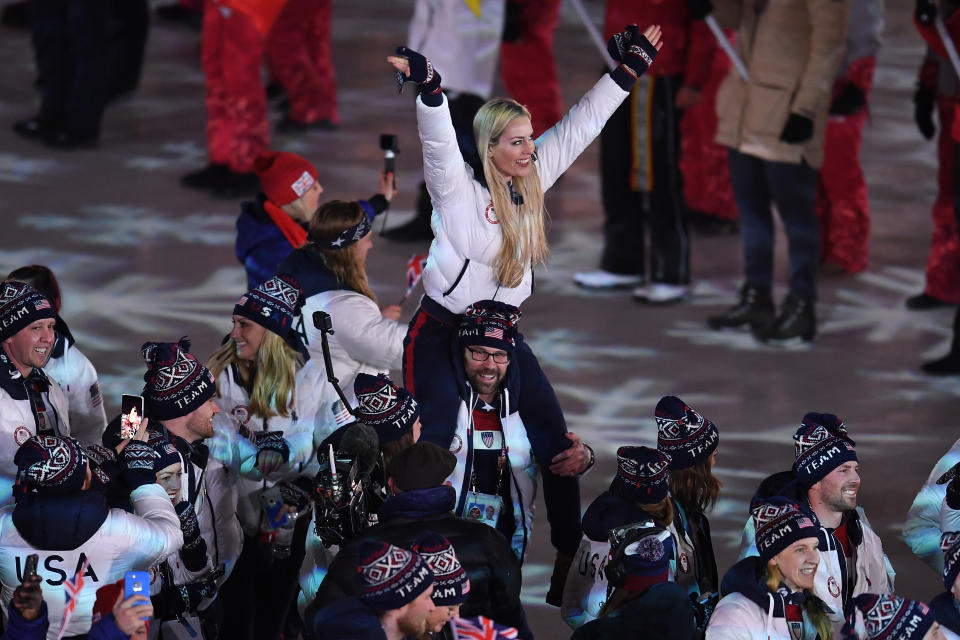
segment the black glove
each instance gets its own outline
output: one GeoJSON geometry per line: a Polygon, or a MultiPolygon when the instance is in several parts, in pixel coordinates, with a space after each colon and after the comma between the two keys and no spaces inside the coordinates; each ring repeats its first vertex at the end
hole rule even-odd
{"type": "Polygon", "coordinates": [[[397,71],[397,81],[400,86],[409,81],[419,84],[421,95],[439,95],[441,88],[441,77],[427,58],[420,53],[406,47],[401,46],[396,48],[396,55],[407,58],[409,65],[409,76],[405,76],[402,72],[397,71]]]}
{"type": "Polygon", "coordinates": [[[780,140],[792,144],[799,144],[807,141],[813,136],[813,121],[808,117],[793,113],[791,113],[786,123],[780,136],[780,140]]]}
{"type": "Polygon", "coordinates": [[[687,5],[688,11],[694,20],[702,20],[707,16],[713,12],[713,7],[710,0],[687,0],[687,5]]]}
{"type": "Polygon", "coordinates": [[[131,491],[141,486],[156,483],[154,463],[161,456],[153,447],[141,441],[131,440],[120,454],[120,462],[124,478],[131,491]]]}
{"type": "Polygon", "coordinates": [[[637,25],[633,24],[626,27],[623,32],[614,34],[608,42],[608,51],[611,57],[625,67],[635,79],[644,73],[653,62],[658,53],[656,48],[644,35],[639,32],[637,25]]]}
{"type": "MultiPolygon", "coordinates": [[[[205,599],[213,597],[217,592],[217,586],[214,580],[207,580],[178,586],[174,585],[164,587],[161,593],[163,601],[163,606],[159,607],[167,617],[171,618],[182,613],[195,611],[201,602],[205,599]]],[[[157,603],[155,603],[155,617],[157,617],[157,603]]]]}
{"type": "Polygon", "coordinates": [[[861,88],[852,83],[846,83],[841,90],[833,100],[830,108],[829,113],[833,115],[847,116],[855,114],[865,107],[866,103],[866,97],[861,88]]]}
{"type": "Polygon", "coordinates": [[[717,593],[701,594],[689,594],[694,614],[696,628],[700,631],[705,631],[719,598],[717,593]]]}
{"type": "Polygon", "coordinates": [[[255,442],[258,452],[257,456],[259,464],[259,454],[265,451],[272,451],[280,454],[285,462],[289,461],[290,454],[289,445],[283,437],[283,433],[278,431],[273,432],[255,432],[255,442]]]}
{"type": "Polygon", "coordinates": [[[562,605],[562,597],[568,573],[574,556],[558,551],[556,555],[554,568],[551,576],[549,589],[546,596],[545,601],[548,605],[559,607],[562,605]]]}
{"type": "Polygon", "coordinates": [[[201,571],[207,564],[207,549],[205,541],[202,537],[198,520],[192,503],[183,500],[175,506],[184,540],[183,546],[181,547],[180,556],[187,570],[194,572],[201,571]]]}
{"type": "Polygon", "coordinates": [[[523,21],[524,13],[524,3],[515,1],[507,0],[505,8],[505,14],[501,39],[504,43],[513,43],[517,41],[522,37],[524,30],[524,25],[523,21]]]}
{"type": "Polygon", "coordinates": [[[918,22],[924,25],[928,25],[933,24],[937,16],[937,8],[934,0],[916,0],[916,4],[915,17],[918,22]]]}
{"type": "Polygon", "coordinates": [[[925,138],[929,140],[933,138],[936,132],[936,127],[933,120],[933,113],[935,108],[937,96],[935,91],[922,87],[918,87],[914,95],[913,99],[915,107],[914,114],[914,119],[920,132],[925,138]]]}
{"type": "MultiPolygon", "coordinates": [[[[311,502],[313,492],[303,487],[299,477],[293,482],[285,481],[280,481],[276,485],[280,492],[284,505],[295,507],[296,511],[303,511],[311,502]]],[[[312,486],[312,482],[308,478],[307,480],[312,486]]]]}

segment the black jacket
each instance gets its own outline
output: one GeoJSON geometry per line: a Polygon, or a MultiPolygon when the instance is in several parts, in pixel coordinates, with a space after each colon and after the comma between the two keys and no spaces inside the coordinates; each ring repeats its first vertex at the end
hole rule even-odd
{"type": "MultiPolygon", "coordinates": [[[[470,590],[467,602],[462,606],[461,617],[481,615],[521,630],[521,638],[533,637],[527,628],[520,599],[521,579],[520,566],[507,541],[499,532],[486,525],[454,516],[455,491],[448,486],[409,491],[390,497],[380,510],[380,523],[364,532],[366,537],[384,541],[408,549],[421,532],[429,530],[447,537],[470,580],[470,590]]],[[[306,612],[307,625],[312,627],[314,619],[322,608],[346,597],[359,595],[356,558],[358,542],[341,547],[319,589],[314,602],[306,612]]]]}
{"type": "Polygon", "coordinates": [[[627,638],[642,637],[646,640],[687,640],[694,637],[694,614],[690,600],[685,589],[679,585],[667,582],[653,586],[641,596],[626,603],[607,616],[593,620],[577,629],[570,640],[623,640],[627,638]]]}

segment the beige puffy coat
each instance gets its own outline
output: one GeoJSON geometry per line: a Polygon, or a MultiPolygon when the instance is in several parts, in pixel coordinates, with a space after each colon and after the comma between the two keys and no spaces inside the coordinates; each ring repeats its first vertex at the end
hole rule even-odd
{"type": "Polygon", "coordinates": [[[716,105],[718,118],[717,143],[766,160],[793,163],[805,161],[815,169],[822,165],[824,132],[834,79],[844,56],[850,0],[716,0],[716,15],[726,26],[737,29],[739,53],[749,71],[750,81],[746,84],[733,69],[719,88],[716,105]],[[806,116],[814,121],[814,135],[806,144],[788,144],[780,141],[779,137],[791,113],[806,116]]]}

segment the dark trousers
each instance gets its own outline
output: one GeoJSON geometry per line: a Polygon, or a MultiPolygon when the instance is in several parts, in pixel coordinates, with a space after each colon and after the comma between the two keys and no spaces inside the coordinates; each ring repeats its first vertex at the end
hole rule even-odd
{"type": "Polygon", "coordinates": [[[679,159],[680,147],[679,128],[681,113],[676,107],[675,97],[683,76],[654,76],[640,82],[607,122],[601,133],[601,192],[605,218],[604,227],[605,244],[601,264],[602,269],[619,274],[646,274],[645,228],[650,231],[650,280],[678,284],[689,284],[689,240],[686,227],[679,159]]]}
{"type": "Polygon", "coordinates": [[[41,95],[40,119],[44,124],[77,136],[98,137],[111,73],[108,37],[111,20],[112,0],[30,0],[33,42],[38,72],[38,85],[41,95]]]}
{"type": "Polygon", "coordinates": [[[804,162],[798,164],[768,161],[729,148],[729,167],[735,197],[740,216],[740,227],[746,283],[761,287],[771,287],[773,279],[775,230],[771,205],[776,205],[788,239],[789,263],[789,292],[805,297],[815,298],[817,274],[819,262],[819,234],[818,221],[814,208],[817,180],[817,172],[804,162]]]}
{"type": "Polygon", "coordinates": [[[113,17],[110,40],[110,55],[112,71],[107,97],[111,99],[120,95],[134,92],[139,85],[143,64],[149,25],[149,4],[147,0],[113,0],[113,17]]]}
{"type": "MultiPolygon", "coordinates": [[[[575,553],[581,539],[579,478],[553,475],[548,468],[553,457],[570,446],[565,420],[554,390],[530,348],[518,333],[508,376],[516,376],[515,394],[510,400],[522,419],[534,454],[539,463],[548,518],[551,523],[551,541],[558,550],[571,554],[575,553]]],[[[463,357],[457,337],[459,317],[426,296],[411,321],[404,342],[403,371],[404,386],[417,400],[420,409],[421,439],[455,451],[469,443],[450,443],[456,429],[463,379],[462,366],[455,368],[453,364],[463,357]]]]}
{"type": "Polygon", "coordinates": [[[232,573],[221,589],[218,597],[225,611],[219,637],[232,640],[279,640],[284,629],[288,613],[294,605],[299,586],[298,582],[299,572],[305,553],[306,528],[311,525],[311,518],[303,518],[297,521],[291,545],[291,556],[285,559],[276,559],[271,556],[268,544],[259,542],[257,538],[245,537],[243,548],[232,573]]]}

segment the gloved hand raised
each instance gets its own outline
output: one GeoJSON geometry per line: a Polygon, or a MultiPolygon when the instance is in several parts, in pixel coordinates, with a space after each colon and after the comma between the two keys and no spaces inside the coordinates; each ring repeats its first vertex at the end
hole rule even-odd
{"type": "Polygon", "coordinates": [[[832,115],[848,116],[857,113],[865,107],[866,103],[866,97],[862,89],[853,83],[847,83],[832,101],[829,112],[832,115]]]}
{"type": "Polygon", "coordinates": [[[123,475],[126,482],[131,491],[143,485],[156,483],[156,476],[154,470],[154,462],[161,456],[154,448],[144,442],[137,440],[129,440],[119,455],[123,475]]]}
{"type": "Polygon", "coordinates": [[[387,60],[397,71],[397,81],[401,91],[404,81],[419,83],[421,96],[431,95],[439,97],[441,77],[427,58],[420,53],[406,47],[401,46],[396,48],[396,56],[387,56],[387,60]]]}
{"type": "Polygon", "coordinates": [[[650,25],[641,35],[636,24],[627,26],[623,32],[614,34],[607,43],[608,52],[613,59],[618,62],[635,78],[643,74],[653,62],[659,50],[662,46],[661,37],[661,30],[659,25],[650,25]]]}

